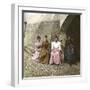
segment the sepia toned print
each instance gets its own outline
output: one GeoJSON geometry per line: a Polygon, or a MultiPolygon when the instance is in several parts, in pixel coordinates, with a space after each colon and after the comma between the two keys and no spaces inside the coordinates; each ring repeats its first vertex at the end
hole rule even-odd
{"type": "Polygon", "coordinates": [[[23,25],[22,23],[23,31],[22,35],[23,37],[23,74],[23,78],[32,77],[52,76],[56,76],[75,75],[80,75],[80,14],[64,13],[47,12],[23,11],[23,25]]]}

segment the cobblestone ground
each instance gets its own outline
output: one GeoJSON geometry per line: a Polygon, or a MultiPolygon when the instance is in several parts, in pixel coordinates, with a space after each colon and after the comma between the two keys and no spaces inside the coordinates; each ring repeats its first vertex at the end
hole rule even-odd
{"type": "Polygon", "coordinates": [[[56,76],[71,75],[79,75],[80,73],[80,63],[79,62],[75,65],[69,66],[69,64],[65,63],[62,65],[55,65],[43,64],[34,62],[31,58],[31,55],[28,48],[26,52],[26,48],[24,51],[24,77],[32,77],[47,76],[56,76]]]}

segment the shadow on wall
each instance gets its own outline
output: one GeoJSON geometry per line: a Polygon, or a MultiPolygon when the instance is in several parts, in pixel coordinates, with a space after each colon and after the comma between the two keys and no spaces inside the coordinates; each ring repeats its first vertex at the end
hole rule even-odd
{"type": "Polygon", "coordinates": [[[69,15],[65,21],[64,22],[61,28],[66,34],[67,37],[71,37],[71,38],[73,41],[73,43],[75,47],[76,56],[77,60],[80,60],[80,15],[69,15]]]}

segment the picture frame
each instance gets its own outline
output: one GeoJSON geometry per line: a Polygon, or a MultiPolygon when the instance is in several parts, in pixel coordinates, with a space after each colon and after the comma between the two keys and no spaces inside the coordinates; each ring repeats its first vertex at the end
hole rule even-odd
{"type": "Polygon", "coordinates": [[[83,82],[87,81],[87,61],[83,60],[85,59],[84,54],[84,43],[83,39],[84,37],[84,33],[87,27],[86,23],[87,11],[85,8],[69,7],[42,7],[32,6],[20,4],[12,4],[11,7],[11,44],[12,48],[11,53],[11,85],[16,87],[19,86],[25,86],[38,85],[42,84],[41,85],[47,84],[48,85],[49,83],[53,82],[53,83],[57,82],[58,83],[67,83],[74,82],[72,83],[79,82],[83,82]],[[76,75],[74,76],[70,75],[62,76],[57,76],[41,77],[36,77],[26,78],[22,78],[23,70],[23,63],[22,58],[23,60],[23,53],[22,55],[23,49],[22,50],[23,44],[23,34],[22,36],[23,28],[23,11],[33,11],[40,12],[38,11],[43,12],[53,12],[58,13],[56,12],[63,13],[71,13],[80,14],[80,32],[81,30],[80,35],[80,61],[81,59],[80,64],[80,75],[76,75]],[[53,81],[53,79],[55,79],[54,82],[53,81]],[[42,83],[38,83],[39,82],[40,82],[42,83]],[[41,81],[42,79],[42,82],[41,81]],[[45,81],[47,82],[44,82],[45,81]],[[47,83],[48,81],[48,84],[47,83]]]}

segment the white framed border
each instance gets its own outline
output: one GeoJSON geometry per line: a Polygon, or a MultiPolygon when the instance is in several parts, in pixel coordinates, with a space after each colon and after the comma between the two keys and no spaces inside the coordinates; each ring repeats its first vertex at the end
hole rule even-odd
{"type": "Polygon", "coordinates": [[[11,55],[11,85],[14,86],[25,86],[38,85],[42,85],[47,84],[47,85],[52,82],[55,83],[53,84],[58,83],[65,83],[86,82],[87,80],[87,63],[85,56],[85,51],[84,34],[86,29],[87,31],[87,10],[85,8],[71,7],[55,7],[57,8],[49,7],[42,7],[32,6],[20,4],[12,4],[11,9],[11,42],[12,46],[11,55]],[[81,58],[80,65],[81,63],[80,68],[80,75],[76,75],[63,76],[41,77],[36,78],[32,77],[33,78],[22,79],[22,10],[26,10],[41,11],[55,12],[70,13],[81,13],[81,17],[80,22],[81,22],[80,27],[81,35],[80,39],[81,43],[80,49],[81,47],[81,58]],[[48,83],[44,81],[48,80],[48,83]],[[53,81],[53,79],[55,79],[54,82],[53,81]],[[41,79],[44,78],[46,79],[41,79]],[[42,83],[37,83],[40,82],[42,83]],[[48,79],[49,78],[51,79],[48,79]]]}

